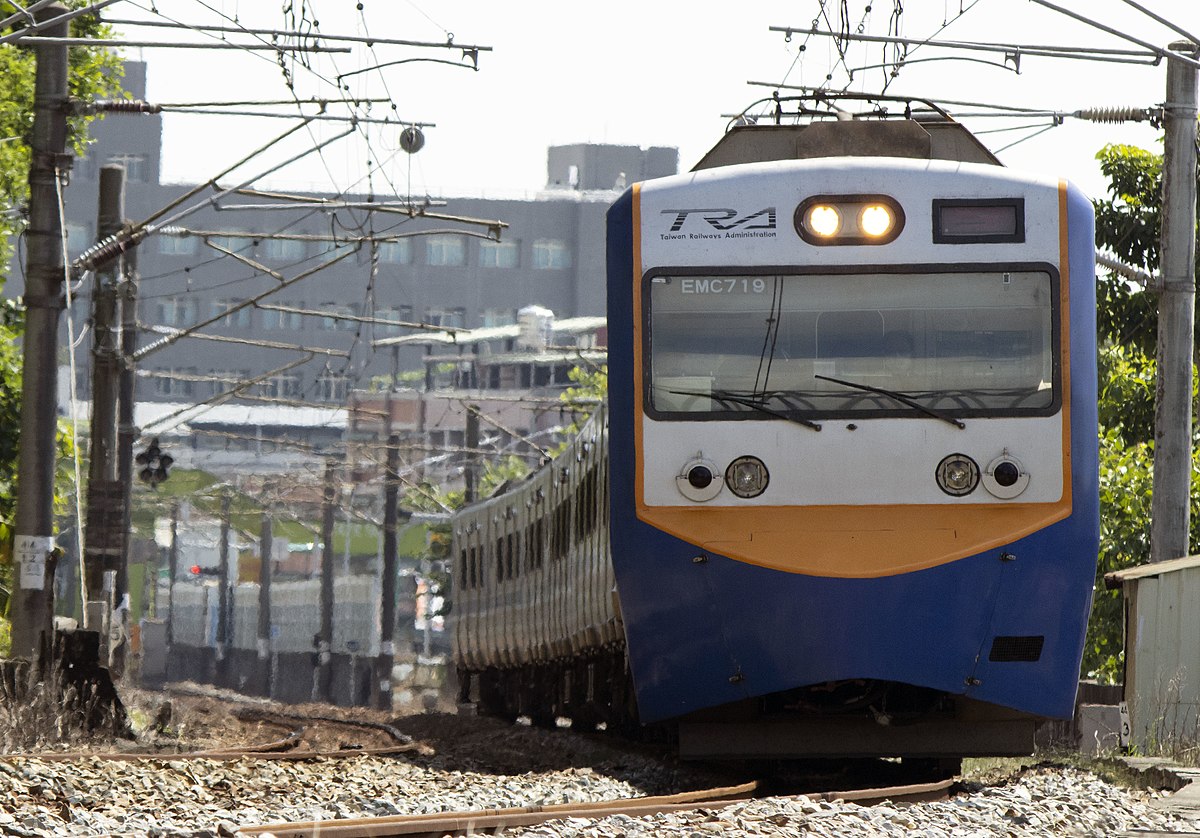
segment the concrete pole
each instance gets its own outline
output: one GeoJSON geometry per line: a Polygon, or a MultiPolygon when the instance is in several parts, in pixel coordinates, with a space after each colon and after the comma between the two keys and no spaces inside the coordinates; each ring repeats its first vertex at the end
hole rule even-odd
{"type": "Polygon", "coordinates": [[[467,465],[464,474],[464,492],[465,502],[469,504],[478,499],[479,481],[478,467],[479,463],[478,455],[480,424],[479,426],[478,405],[466,405],[467,410],[465,432],[465,446],[467,450],[465,457],[467,465]]]}
{"type": "Polygon", "coordinates": [[[317,640],[318,670],[317,688],[319,700],[332,702],[332,655],[334,592],[334,573],[333,538],[335,507],[338,493],[335,484],[335,461],[331,458],[327,460],[324,481],[323,504],[320,603],[320,630],[317,640]]]}
{"type": "MultiPolygon", "coordinates": [[[[53,542],[53,497],[56,460],[58,324],[65,302],[63,296],[64,264],[62,250],[63,234],[58,203],[58,188],[73,161],[67,150],[68,48],[62,45],[34,46],[36,58],[35,104],[31,148],[29,223],[26,235],[25,333],[23,339],[23,374],[14,547],[15,590],[11,605],[12,656],[37,660],[49,649],[53,592],[48,573],[53,542]]],[[[46,20],[67,13],[66,7],[55,3],[36,12],[37,20],[46,20]]],[[[66,22],[45,28],[40,34],[49,37],[66,37],[70,31],[66,22]]]]}
{"type": "Polygon", "coordinates": [[[391,678],[395,652],[394,637],[395,633],[397,594],[399,473],[399,434],[390,433],[391,419],[391,401],[389,393],[387,422],[388,428],[384,493],[383,538],[382,563],[380,648],[376,666],[376,707],[391,711],[393,698],[391,678]]]}
{"type": "MultiPolygon", "coordinates": [[[[1181,61],[1169,58],[1167,70],[1160,269],[1163,284],[1159,300],[1154,471],[1151,532],[1151,561],[1163,561],[1189,555],[1193,342],[1194,338],[1197,132],[1197,70],[1181,61]]],[[[1170,49],[1196,56],[1197,46],[1186,41],[1171,44],[1170,49]]]]}
{"type": "MultiPolygon", "coordinates": [[[[270,697],[273,680],[271,669],[271,594],[273,538],[273,518],[269,504],[265,505],[262,514],[260,537],[260,562],[257,635],[257,659],[261,682],[261,694],[270,697]]],[[[270,487],[265,486],[264,491],[271,491],[270,487]]]]}
{"type": "Polygon", "coordinates": [[[177,571],[179,556],[178,528],[180,509],[179,503],[172,504],[170,531],[170,540],[168,558],[168,602],[166,636],[166,642],[169,662],[171,658],[170,654],[173,643],[174,603],[174,596],[177,579],[177,571]]]}
{"type": "Polygon", "coordinates": [[[221,496],[221,512],[219,552],[218,597],[218,608],[216,632],[216,678],[223,679],[227,665],[226,659],[232,636],[231,579],[229,549],[231,495],[226,490],[221,496]]]}
{"type": "MultiPolygon", "coordinates": [[[[138,249],[132,245],[124,254],[124,276],[118,287],[121,316],[120,364],[118,393],[117,478],[121,492],[123,516],[121,528],[120,562],[118,568],[118,589],[125,590],[128,585],[129,550],[131,527],[131,503],[134,455],[132,451],[139,432],[134,423],[135,380],[135,367],[132,357],[137,348],[137,265],[138,249]]],[[[153,583],[157,590],[157,577],[153,583]]]]}
{"type": "MultiPolygon", "coordinates": [[[[113,601],[120,605],[126,592],[119,567],[122,563],[124,512],[118,506],[123,496],[117,478],[117,413],[119,366],[117,322],[117,285],[123,261],[118,258],[94,273],[92,313],[92,405],[90,431],[90,454],[87,496],[85,570],[85,596],[89,606],[89,626],[92,613],[100,608],[95,602],[99,597],[106,572],[114,572],[113,601]]],[[[97,239],[101,240],[120,231],[125,215],[125,169],[118,165],[105,165],[100,169],[97,239]]],[[[113,673],[117,677],[123,669],[124,649],[122,643],[112,649],[113,673]]],[[[97,625],[103,625],[115,615],[101,613],[97,625]]]]}

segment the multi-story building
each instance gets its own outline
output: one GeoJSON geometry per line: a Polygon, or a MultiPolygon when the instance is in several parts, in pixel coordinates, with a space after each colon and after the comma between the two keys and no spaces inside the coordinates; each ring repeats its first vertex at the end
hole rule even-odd
{"type": "MultiPolygon", "coordinates": [[[[367,195],[308,195],[353,205],[280,209],[281,198],[232,194],[180,220],[180,235],[154,234],[138,247],[140,345],[145,346],[176,331],[208,322],[199,332],[208,337],[184,337],[149,354],[138,363],[137,401],[188,403],[216,399],[234,389],[253,400],[344,405],[350,391],[392,374],[396,359],[401,370],[422,370],[422,348],[403,345],[394,359],[392,350],[375,350],[374,341],[415,331],[407,322],[460,330],[512,324],[518,308],[535,303],[563,317],[604,315],[604,214],[626,182],[675,173],[679,161],[676,149],[602,145],[573,145],[550,148],[547,186],[531,200],[451,198],[428,210],[441,215],[506,223],[499,240],[487,239],[487,225],[361,209],[367,195]],[[295,282],[297,277],[339,257],[336,263],[295,282]],[[392,239],[372,245],[360,239],[372,234],[392,239]],[[256,305],[238,307],[262,294],[256,305]]],[[[98,175],[101,165],[118,162],[126,167],[126,215],[135,222],[147,218],[191,189],[193,185],[161,183],[161,116],[117,114],[94,123],[88,157],[77,161],[65,197],[70,252],[74,256],[95,240],[98,175]]],[[[136,98],[144,95],[146,64],[129,62],[124,84],[136,98]]],[[[79,397],[90,396],[88,352],[77,357],[79,397]]],[[[12,271],[6,294],[21,294],[20,271],[12,271]]],[[[205,203],[217,193],[210,188],[191,200],[205,203]]],[[[77,305],[87,306],[89,291],[83,286],[77,305]]]]}

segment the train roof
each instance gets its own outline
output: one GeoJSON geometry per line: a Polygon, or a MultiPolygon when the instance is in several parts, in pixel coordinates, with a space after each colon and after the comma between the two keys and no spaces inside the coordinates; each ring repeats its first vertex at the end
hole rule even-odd
{"type": "Polygon", "coordinates": [[[732,127],[695,166],[693,171],[744,163],[849,156],[936,159],[1001,166],[1000,161],[960,123],[950,120],[887,119],[883,120],[849,119],[810,122],[806,124],[745,124],[732,127]]]}

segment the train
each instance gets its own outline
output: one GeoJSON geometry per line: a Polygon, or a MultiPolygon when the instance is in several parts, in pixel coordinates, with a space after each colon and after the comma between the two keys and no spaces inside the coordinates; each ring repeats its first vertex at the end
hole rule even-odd
{"type": "Polygon", "coordinates": [[[1007,169],[960,124],[936,109],[923,114],[734,125],[691,172],[632,185],[610,208],[607,222],[608,400],[561,455],[521,484],[454,516],[453,653],[465,699],[492,715],[629,731],[665,728],[685,759],[903,758],[952,767],[964,756],[1030,754],[1040,722],[1072,715],[1099,545],[1094,216],[1090,200],[1067,180],[1007,169]]]}

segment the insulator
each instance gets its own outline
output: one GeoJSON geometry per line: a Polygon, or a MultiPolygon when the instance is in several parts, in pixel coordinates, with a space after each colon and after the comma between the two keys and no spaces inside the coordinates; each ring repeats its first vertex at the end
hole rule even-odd
{"type": "Polygon", "coordinates": [[[1149,121],[1152,117],[1151,110],[1143,108],[1123,107],[1115,107],[1111,108],[1096,108],[1080,110],[1074,113],[1075,117],[1098,123],[1116,123],[1132,121],[1136,122],[1149,121]]]}
{"type": "Polygon", "coordinates": [[[143,100],[99,100],[92,103],[90,110],[97,112],[132,113],[159,113],[162,109],[161,105],[149,103],[143,100]]]}
{"type": "Polygon", "coordinates": [[[127,239],[123,239],[116,236],[110,236],[101,241],[84,251],[75,261],[73,266],[86,271],[95,270],[105,265],[125,252],[130,246],[131,242],[127,239]]]}

